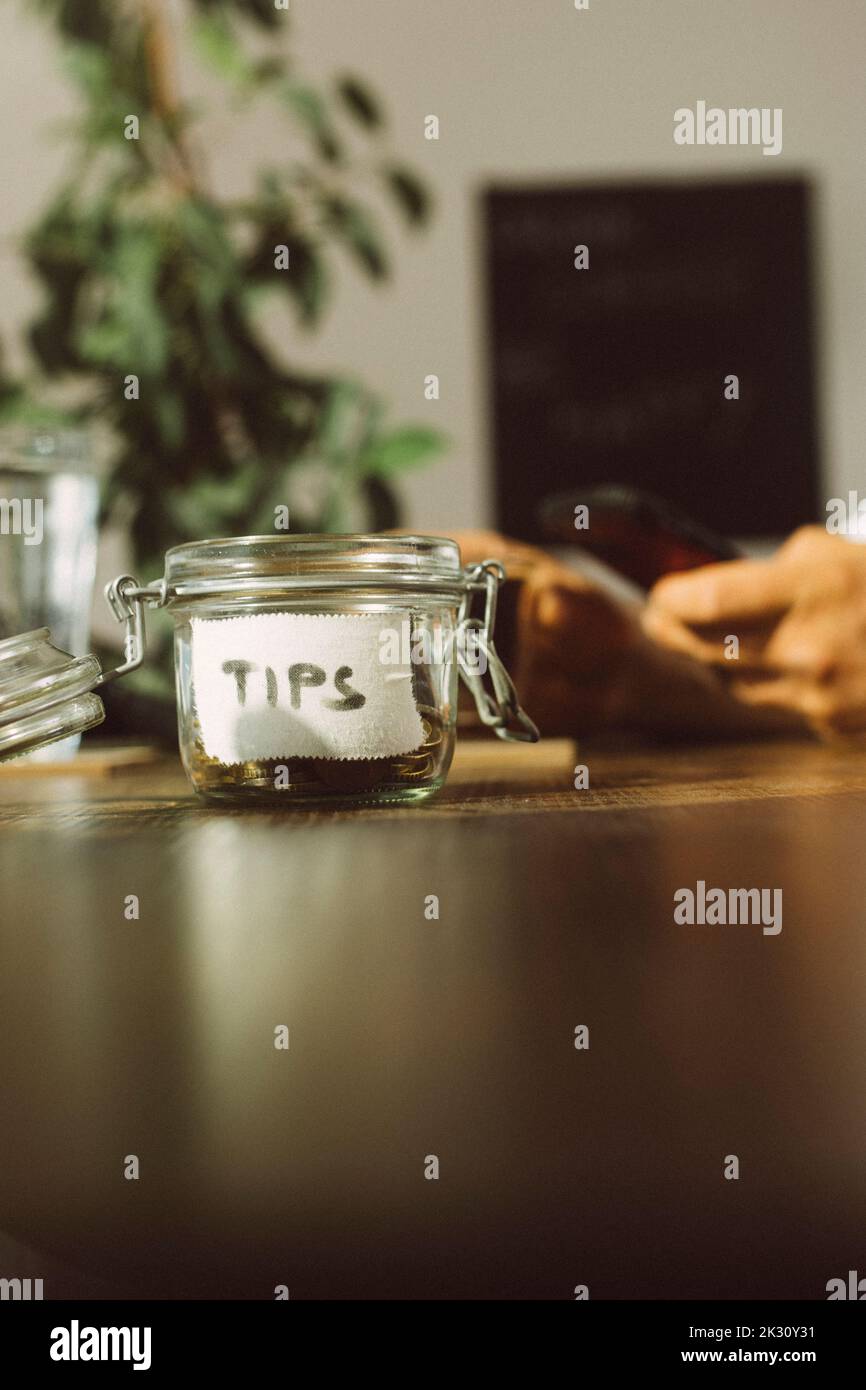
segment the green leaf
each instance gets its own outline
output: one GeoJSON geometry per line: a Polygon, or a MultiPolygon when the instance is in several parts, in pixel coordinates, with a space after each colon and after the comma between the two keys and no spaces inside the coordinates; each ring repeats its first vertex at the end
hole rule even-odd
{"type": "Polygon", "coordinates": [[[384,248],[374,219],[361,205],[339,196],[329,196],[323,200],[323,211],[326,226],[338,237],[355,257],[372,279],[384,279],[388,273],[388,264],[384,248]]]}
{"type": "Polygon", "coordinates": [[[40,396],[29,393],[27,388],[24,384],[11,383],[4,380],[0,384],[0,421],[5,425],[10,424],[36,428],[40,427],[61,429],[74,427],[75,422],[69,411],[46,403],[40,396]]]}
{"type": "Polygon", "coordinates": [[[257,464],[244,469],[237,469],[225,480],[206,475],[198,477],[183,489],[168,489],[164,505],[178,528],[190,534],[219,534],[227,523],[243,515],[250,503],[261,480],[261,467],[257,464]]]}
{"type": "Polygon", "coordinates": [[[249,76],[251,82],[258,86],[274,83],[286,79],[287,67],[285,60],[278,56],[272,55],[254,62],[251,66],[249,76]]]}
{"type": "Polygon", "coordinates": [[[328,279],[323,259],[316,249],[313,243],[299,238],[290,238],[286,243],[289,248],[289,272],[278,275],[296,303],[301,321],[305,326],[313,326],[319,321],[325,304],[328,288],[328,279]]]}
{"type": "Polygon", "coordinates": [[[215,298],[219,300],[239,283],[240,269],[231,239],[225,214],[219,206],[203,198],[187,198],[178,206],[177,221],[183,236],[190,263],[201,285],[203,296],[211,303],[211,296],[204,286],[215,285],[215,298]]]}
{"type": "Polygon", "coordinates": [[[438,431],[422,426],[405,426],[373,441],[364,451],[359,461],[358,470],[360,474],[387,477],[408,468],[423,465],[442,452],[447,442],[438,431]]]}
{"type": "Polygon", "coordinates": [[[216,11],[225,14],[232,10],[236,11],[238,16],[254,22],[267,29],[273,29],[288,19],[288,12],[277,8],[274,0],[193,0],[195,7],[201,12],[208,15],[216,11]]]}
{"type": "Polygon", "coordinates": [[[346,76],[337,82],[337,92],[345,107],[359,123],[369,130],[378,130],[384,125],[384,118],[381,108],[369,88],[359,78],[352,76],[346,76]]]}
{"type": "Polygon", "coordinates": [[[288,19],[288,12],[282,9],[277,9],[274,0],[229,0],[243,15],[266,29],[274,29],[288,19]]]}
{"type": "Polygon", "coordinates": [[[312,139],[321,157],[329,163],[336,163],[341,158],[341,148],[322,97],[313,87],[288,80],[278,84],[277,90],[283,102],[291,111],[308,136],[312,139]]]}
{"type": "Polygon", "coordinates": [[[218,75],[229,81],[241,84],[249,80],[251,73],[251,64],[223,13],[206,14],[193,25],[193,38],[199,54],[218,75]]]}
{"type": "Polygon", "coordinates": [[[53,12],[60,31],[64,37],[78,42],[99,45],[106,45],[112,36],[114,0],[38,0],[42,9],[53,12]]]}
{"type": "Polygon", "coordinates": [[[373,435],[382,410],[381,404],[377,397],[355,380],[335,378],[328,383],[319,425],[317,447],[334,466],[341,467],[355,458],[359,450],[373,435]]]}
{"type": "Polygon", "coordinates": [[[116,241],[105,261],[105,301],[96,318],[83,324],[78,339],[81,351],[93,364],[132,371],[140,375],[159,376],[165,368],[168,348],[167,325],[159,298],[157,284],[163,248],[154,224],[140,223],[118,227],[116,241]]]}
{"type": "Polygon", "coordinates": [[[110,94],[112,79],[111,65],[108,53],[90,44],[74,44],[64,51],[62,57],[65,66],[71,78],[75,81],[91,95],[101,100],[110,94]]]}
{"type": "Polygon", "coordinates": [[[161,385],[153,393],[152,407],[161,438],[169,452],[176,450],[183,441],[185,429],[185,418],[184,401],[180,394],[167,390],[161,385]]]}
{"type": "Polygon", "coordinates": [[[400,166],[386,166],[382,171],[386,186],[410,225],[419,226],[424,225],[429,219],[432,203],[431,197],[422,182],[409,170],[400,166]]]}

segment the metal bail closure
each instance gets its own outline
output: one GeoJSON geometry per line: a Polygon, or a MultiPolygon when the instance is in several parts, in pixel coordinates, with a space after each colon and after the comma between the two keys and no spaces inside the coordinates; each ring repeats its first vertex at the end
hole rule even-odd
{"type": "Polygon", "coordinates": [[[164,602],[164,584],[160,582],[146,588],[140,588],[135,577],[124,574],[105,586],[105,597],[117,619],[125,624],[124,645],[124,662],[117,668],[101,675],[98,683],[103,685],[138,668],[142,664],[146,649],[146,639],[144,615],[144,603],[149,602],[159,605],[164,602]]]}
{"type": "Polygon", "coordinates": [[[473,696],[482,722],[493,729],[499,738],[509,741],[537,742],[540,737],[539,730],[520,705],[513,682],[496,652],[492,637],[495,621],[498,590],[505,577],[505,570],[497,560],[486,560],[465,570],[466,589],[458,620],[456,649],[459,669],[463,679],[473,696]],[[484,594],[484,611],[482,617],[472,617],[471,612],[473,594],[484,594]],[[492,691],[485,688],[484,675],[489,675],[492,691]]]}

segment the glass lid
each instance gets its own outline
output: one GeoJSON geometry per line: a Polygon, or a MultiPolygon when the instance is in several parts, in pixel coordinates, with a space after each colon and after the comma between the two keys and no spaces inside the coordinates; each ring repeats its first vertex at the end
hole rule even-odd
{"type": "Polygon", "coordinates": [[[11,758],[93,727],[105,718],[102,702],[93,692],[102,677],[100,662],[93,656],[74,658],[53,645],[48,628],[42,628],[0,641],[0,759],[11,758]]]}
{"type": "Polygon", "coordinates": [[[329,583],[381,584],[458,587],[462,574],[459,547],[455,541],[439,537],[404,535],[326,535],[310,533],[281,536],[251,536],[209,540],[181,545],[166,552],[165,584],[168,594],[190,594],[239,582],[278,579],[289,587],[323,587],[329,583]]]}

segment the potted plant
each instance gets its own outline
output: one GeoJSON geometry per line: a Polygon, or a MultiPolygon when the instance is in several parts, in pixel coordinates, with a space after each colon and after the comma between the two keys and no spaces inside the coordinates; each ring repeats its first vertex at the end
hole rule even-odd
{"type": "Polygon", "coordinates": [[[303,333],[314,328],[328,305],[338,247],[372,280],[381,282],[389,274],[389,254],[374,205],[381,190],[410,230],[427,223],[431,199],[421,180],[392,153],[382,106],[362,80],[343,74],[326,88],[309,83],[286,48],[287,11],[273,0],[184,0],[184,18],[198,55],[218,75],[241,120],[251,103],[267,101],[292,132],[291,154],[269,160],[264,151],[243,198],[221,199],[209,182],[199,113],[181,97],[175,76],[175,35],[165,0],[24,0],[55,23],[63,42],[64,60],[81,94],[81,114],[71,127],[67,177],[25,239],[24,252],[44,291],[42,307],[28,333],[37,371],[27,382],[0,382],[0,415],[44,418],[51,387],[71,388],[76,404],[64,417],[106,428],[110,458],[103,513],[125,506],[136,568],[144,575],[159,573],[166,548],[183,540],[286,529],[305,530],[382,529],[400,522],[393,476],[435,455],[443,443],[437,432],[422,426],[387,427],[383,402],[357,380],[313,374],[303,367],[303,333]],[[286,350],[276,350],[262,327],[263,300],[281,298],[292,323],[286,350]]]}

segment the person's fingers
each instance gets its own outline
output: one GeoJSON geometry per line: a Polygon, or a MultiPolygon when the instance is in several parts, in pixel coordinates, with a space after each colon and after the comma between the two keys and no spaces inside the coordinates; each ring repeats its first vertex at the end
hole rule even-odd
{"type": "Polygon", "coordinates": [[[672,651],[681,652],[703,662],[714,662],[717,649],[704,641],[677,617],[665,609],[650,603],[641,612],[641,626],[649,638],[672,651]]]}
{"type": "Polygon", "coordinates": [[[840,687],[850,674],[866,673],[866,662],[861,654],[866,633],[860,610],[862,600],[856,593],[849,599],[834,597],[829,601],[819,594],[808,597],[796,605],[777,627],[767,645],[768,657],[778,669],[804,677],[821,687],[840,687]]]}
{"type": "Polygon", "coordinates": [[[641,621],[644,632],[655,641],[671,650],[682,652],[706,664],[727,672],[732,668],[764,672],[768,670],[766,651],[767,634],[765,629],[740,625],[741,632],[730,633],[730,624],[696,629],[688,626],[666,610],[655,607],[651,602],[642,610],[641,621]],[[736,657],[732,656],[731,636],[737,637],[736,657]]]}
{"type": "Polygon", "coordinates": [[[684,573],[666,576],[657,582],[649,596],[651,606],[661,608],[690,625],[714,624],[724,622],[765,620],[769,616],[783,612],[794,601],[802,584],[802,576],[793,565],[776,560],[760,561],[743,559],[717,563],[684,573]]]}
{"type": "Polygon", "coordinates": [[[807,715],[808,696],[809,688],[807,683],[797,676],[783,675],[768,679],[760,678],[751,679],[739,677],[731,682],[730,688],[737,698],[750,705],[757,706],[773,706],[798,710],[807,715]]]}
{"type": "Polygon", "coordinates": [[[789,710],[807,719],[813,730],[825,737],[843,733],[860,733],[866,730],[866,691],[857,692],[835,688],[822,688],[812,680],[794,674],[767,681],[737,681],[730,688],[739,700],[753,708],[789,710]]]}
{"type": "Polygon", "coordinates": [[[800,715],[786,709],[753,707],[737,699],[718,667],[695,660],[691,653],[672,650],[644,635],[634,646],[620,675],[622,704],[621,717],[630,725],[663,733],[694,736],[775,736],[781,734],[801,735],[809,731],[807,721],[800,715]]]}
{"type": "Polygon", "coordinates": [[[794,678],[820,686],[826,686],[835,680],[841,672],[846,654],[845,646],[838,645],[826,623],[824,628],[815,629],[812,625],[789,629],[783,628],[769,641],[767,650],[768,662],[773,668],[794,678]]]}

